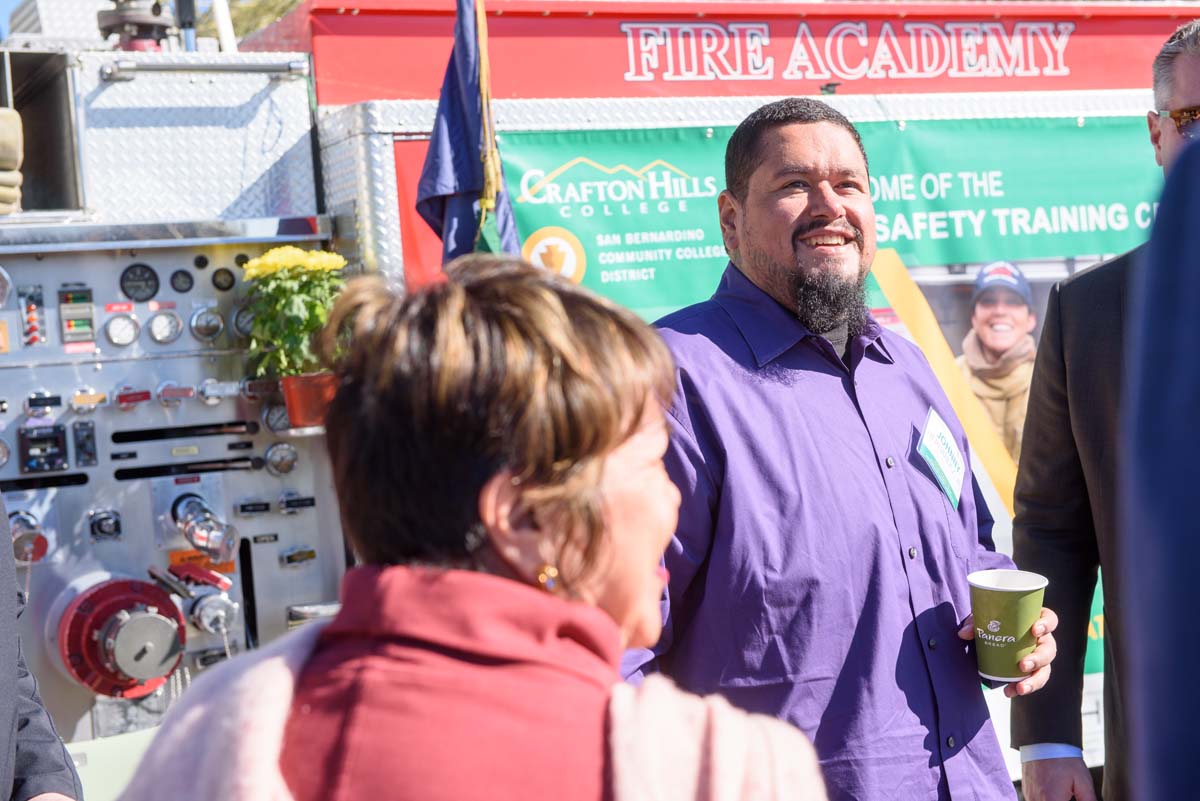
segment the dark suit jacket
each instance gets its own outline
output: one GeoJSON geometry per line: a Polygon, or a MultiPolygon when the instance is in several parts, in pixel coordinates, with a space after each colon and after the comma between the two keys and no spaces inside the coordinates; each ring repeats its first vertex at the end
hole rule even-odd
{"type": "Polygon", "coordinates": [[[0,733],[6,736],[0,742],[0,799],[25,800],[42,793],[57,792],[81,800],[82,793],[72,761],[41,702],[35,679],[26,667],[17,630],[17,618],[23,607],[23,600],[19,597],[6,509],[0,497],[0,733]]]}
{"type": "Polygon", "coordinates": [[[1197,523],[1197,454],[1200,450],[1200,361],[1195,357],[1196,299],[1200,294],[1196,244],[1200,243],[1200,191],[1200,146],[1189,145],[1170,169],[1144,263],[1133,280],[1130,307],[1123,462],[1123,537],[1120,566],[1126,592],[1123,617],[1127,624],[1123,667],[1126,684],[1129,777],[1140,801],[1196,799],[1197,723],[1200,718],[1200,698],[1193,666],[1200,663],[1200,646],[1195,615],[1199,592],[1195,566],[1200,563],[1200,527],[1197,523]]]}
{"type": "Polygon", "coordinates": [[[1034,369],[1015,494],[1014,557],[1017,566],[1049,577],[1044,604],[1057,612],[1061,622],[1055,635],[1059,651],[1048,683],[1039,693],[1013,700],[1012,746],[1039,743],[1081,744],[1081,705],[1087,632],[1098,567],[1103,568],[1105,669],[1105,801],[1126,800],[1121,682],[1116,656],[1122,648],[1118,560],[1118,518],[1117,503],[1119,424],[1127,285],[1141,248],[1060,282],[1051,291],[1034,369]]]}

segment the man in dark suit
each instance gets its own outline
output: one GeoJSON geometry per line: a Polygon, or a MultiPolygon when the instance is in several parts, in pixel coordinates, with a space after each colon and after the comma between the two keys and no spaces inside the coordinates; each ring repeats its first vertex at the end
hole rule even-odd
{"type": "Polygon", "coordinates": [[[1125,538],[1121,552],[1122,577],[1127,593],[1124,618],[1128,625],[1124,667],[1126,671],[1130,786],[1136,788],[1138,801],[1167,801],[1196,797],[1196,722],[1200,717],[1200,691],[1196,689],[1194,667],[1200,660],[1200,638],[1196,637],[1197,566],[1200,562],[1200,539],[1196,535],[1196,455],[1200,448],[1200,429],[1194,416],[1200,407],[1200,362],[1194,355],[1195,299],[1200,293],[1200,275],[1191,245],[1200,245],[1200,145],[1187,147],[1168,179],[1144,264],[1131,288],[1128,366],[1124,435],[1122,518],[1133,537],[1125,538]]]}
{"type": "MultiPolygon", "coordinates": [[[[82,797],[81,788],[70,757],[39,697],[36,681],[26,667],[17,630],[17,618],[24,605],[18,592],[12,545],[0,545],[0,799],[15,801],[79,801],[82,797]]],[[[0,543],[11,543],[7,511],[0,497],[0,543]]]]}
{"type": "MultiPolygon", "coordinates": [[[[1125,306],[1132,273],[1139,268],[1143,247],[1138,249],[1058,283],[1051,291],[1033,376],[1015,495],[1014,559],[1019,567],[1048,576],[1045,604],[1059,612],[1058,657],[1052,677],[1041,693],[1013,700],[1012,743],[1022,751],[1023,791],[1026,801],[1095,801],[1097,795],[1082,755],[1081,705],[1087,632],[1098,567],[1104,575],[1104,676],[1105,763],[1103,796],[1106,801],[1131,800],[1124,759],[1126,754],[1120,668],[1124,634],[1118,565],[1121,531],[1117,511],[1119,401],[1121,396],[1125,306]]],[[[1200,23],[1200,19],[1181,26],[1164,44],[1153,65],[1155,110],[1146,117],[1157,162],[1166,172],[1190,137],[1200,133],[1187,111],[1200,107],[1200,23]]]]}

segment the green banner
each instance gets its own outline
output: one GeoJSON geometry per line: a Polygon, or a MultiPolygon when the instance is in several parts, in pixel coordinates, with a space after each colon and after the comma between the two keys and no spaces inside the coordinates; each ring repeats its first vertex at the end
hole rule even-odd
{"type": "Polygon", "coordinates": [[[1163,178],[1153,159],[1144,118],[1048,118],[930,121],[861,126],[872,168],[871,189],[876,202],[879,246],[895,248],[907,266],[1053,258],[1122,253],[1143,242],[1148,236],[1163,178]]]}
{"type": "MultiPolygon", "coordinates": [[[[1151,157],[1143,118],[1031,118],[867,123],[859,125],[869,157],[880,247],[895,247],[907,266],[1068,257],[1120,253],[1145,240],[1162,178],[1151,157]]],[[[560,272],[652,319],[710,296],[726,261],[717,220],[716,196],[723,187],[723,152],[732,127],[504,133],[498,138],[526,258],[560,272]]]]}
{"type": "Polygon", "coordinates": [[[559,272],[651,319],[710,296],[727,261],[718,225],[716,197],[724,186],[722,158],[729,129],[680,128],[676,129],[579,131],[544,133],[506,133],[498,138],[525,259],[559,272]]]}
{"type": "Polygon", "coordinates": [[[1084,673],[1103,673],[1104,667],[1104,615],[1102,581],[1098,579],[1090,615],[1088,629],[1088,642],[1085,659],[1084,673]]]}

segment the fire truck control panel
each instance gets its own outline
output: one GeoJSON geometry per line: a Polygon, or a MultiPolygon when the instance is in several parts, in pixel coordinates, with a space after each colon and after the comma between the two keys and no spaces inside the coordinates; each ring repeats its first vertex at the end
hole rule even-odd
{"type": "Polygon", "coordinates": [[[321,431],[292,429],[273,382],[245,380],[244,352],[253,321],[245,310],[240,266],[269,246],[264,243],[0,256],[0,485],[7,509],[19,582],[28,599],[21,626],[25,655],[60,731],[69,742],[113,735],[154,725],[194,675],[238,652],[280,635],[292,624],[331,613],[346,558],[321,431]]]}

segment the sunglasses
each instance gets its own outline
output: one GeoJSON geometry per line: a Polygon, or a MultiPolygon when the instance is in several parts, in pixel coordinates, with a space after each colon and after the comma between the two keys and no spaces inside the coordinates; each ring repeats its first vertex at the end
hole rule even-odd
{"type": "Polygon", "coordinates": [[[1200,136],[1200,128],[1194,124],[1200,117],[1200,105],[1186,108],[1174,110],[1155,110],[1160,117],[1168,117],[1174,121],[1179,135],[1186,140],[1190,140],[1200,136]]]}

